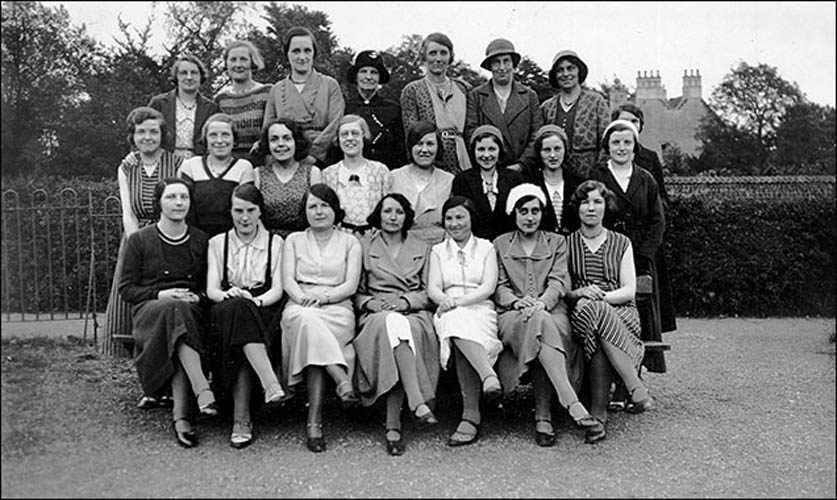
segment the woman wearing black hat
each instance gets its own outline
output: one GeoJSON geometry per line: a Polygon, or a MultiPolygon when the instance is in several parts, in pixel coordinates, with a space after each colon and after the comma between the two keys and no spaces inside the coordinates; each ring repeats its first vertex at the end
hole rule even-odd
{"type": "Polygon", "coordinates": [[[556,95],[542,103],[541,110],[545,124],[555,124],[564,129],[569,140],[568,154],[566,168],[573,174],[583,179],[588,179],[593,169],[605,160],[601,150],[601,142],[606,126],[611,122],[608,104],[599,92],[582,86],[588,74],[587,66],[574,51],[564,50],[555,55],[549,74],[549,81],[551,86],[560,90],[556,95]]]}
{"type": "MultiPolygon", "coordinates": [[[[382,54],[373,50],[366,50],[359,53],[347,72],[347,80],[351,86],[355,86],[358,92],[349,92],[346,98],[345,115],[354,114],[363,117],[369,126],[372,138],[370,142],[364,145],[364,157],[381,162],[391,170],[403,166],[406,162],[404,147],[404,134],[400,104],[394,100],[388,99],[378,93],[382,86],[389,82],[390,74],[384,64],[382,54]]],[[[339,148],[331,148],[328,164],[336,163],[343,158],[339,148]]]]}

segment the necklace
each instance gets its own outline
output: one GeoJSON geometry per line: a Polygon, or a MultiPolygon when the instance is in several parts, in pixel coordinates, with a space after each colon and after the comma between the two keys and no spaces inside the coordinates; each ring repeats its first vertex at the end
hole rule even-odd
{"type": "Polygon", "coordinates": [[[591,235],[589,236],[582,231],[580,233],[583,238],[590,240],[592,240],[598,237],[604,233],[604,227],[602,227],[595,235],[591,235]]]}
{"type": "Polygon", "coordinates": [[[196,101],[191,104],[191,105],[187,104],[178,94],[177,99],[186,110],[191,110],[196,108],[197,103],[196,101]]]}

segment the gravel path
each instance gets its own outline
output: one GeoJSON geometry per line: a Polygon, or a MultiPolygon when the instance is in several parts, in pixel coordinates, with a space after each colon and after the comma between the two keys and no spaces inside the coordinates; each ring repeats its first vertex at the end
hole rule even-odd
{"type": "Polygon", "coordinates": [[[76,342],[4,339],[2,357],[2,497],[21,497],[607,497],[835,497],[835,344],[828,340],[835,330],[835,319],[679,319],[679,331],[665,336],[674,348],[668,355],[668,374],[643,374],[659,406],[646,415],[611,414],[606,440],[594,446],[583,444],[583,437],[564,414],[556,414],[557,446],[539,449],[533,442],[531,391],[520,390],[484,415],[483,436],[476,445],[452,450],[443,443],[456,422],[460,404],[448,382],[439,395],[441,425],[435,431],[415,432],[410,418],[405,418],[406,455],[391,458],[384,453],[382,407],[345,415],[332,397],[327,403],[325,424],[328,452],[314,455],[303,446],[304,412],[301,401],[257,416],[255,444],[242,451],[227,446],[229,423],[222,419],[199,422],[200,447],[185,451],[174,444],[168,410],[136,410],[139,390],[130,360],[100,359],[95,351],[76,342]]]}

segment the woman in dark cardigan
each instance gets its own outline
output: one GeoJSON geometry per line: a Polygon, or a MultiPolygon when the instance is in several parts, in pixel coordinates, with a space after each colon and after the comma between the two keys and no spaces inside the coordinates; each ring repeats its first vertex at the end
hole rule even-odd
{"type": "Polygon", "coordinates": [[[119,289],[126,302],[132,304],[133,336],[135,344],[135,362],[144,394],[154,394],[166,384],[171,384],[173,399],[173,425],[177,444],[189,448],[197,446],[197,437],[189,421],[190,391],[196,395],[200,413],[211,416],[219,413],[214,395],[202,370],[201,352],[205,315],[200,303],[206,275],[207,235],[201,231],[186,224],[190,201],[190,186],[187,181],[177,178],[166,178],[155,186],[154,194],[155,206],[160,215],[157,223],[131,234],[126,244],[125,258],[119,289]]]}

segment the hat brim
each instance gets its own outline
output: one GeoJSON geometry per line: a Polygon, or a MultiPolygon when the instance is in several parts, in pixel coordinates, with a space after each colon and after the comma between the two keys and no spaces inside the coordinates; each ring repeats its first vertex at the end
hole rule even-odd
{"type": "Polygon", "coordinates": [[[480,67],[488,71],[491,71],[490,63],[493,58],[502,55],[511,55],[514,66],[517,67],[521,58],[520,53],[505,51],[501,51],[489,55],[484,59],[480,65],[480,67]]]}
{"type": "Polygon", "coordinates": [[[579,68],[579,85],[584,83],[588,74],[588,69],[586,64],[579,58],[573,55],[565,55],[555,61],[548,75],[550,85],[554,88],[558,88],[557,77],[556,79],[555,73],[556,67],[561,60],[568,59],[579,68]]]}
{"type": "Polygon", "coordinates": [[[378,70],[379,74],[379,84],[383,85],[389,82],[390,78],[390,74],[388,70],[383,66],[366,65],[360,66],[354,66],[350,66],[347,72],[347,81],[351,84],[356,84],[357,73],[358,73],[360,68],[364,66],[372,67],[378,70]]]}

